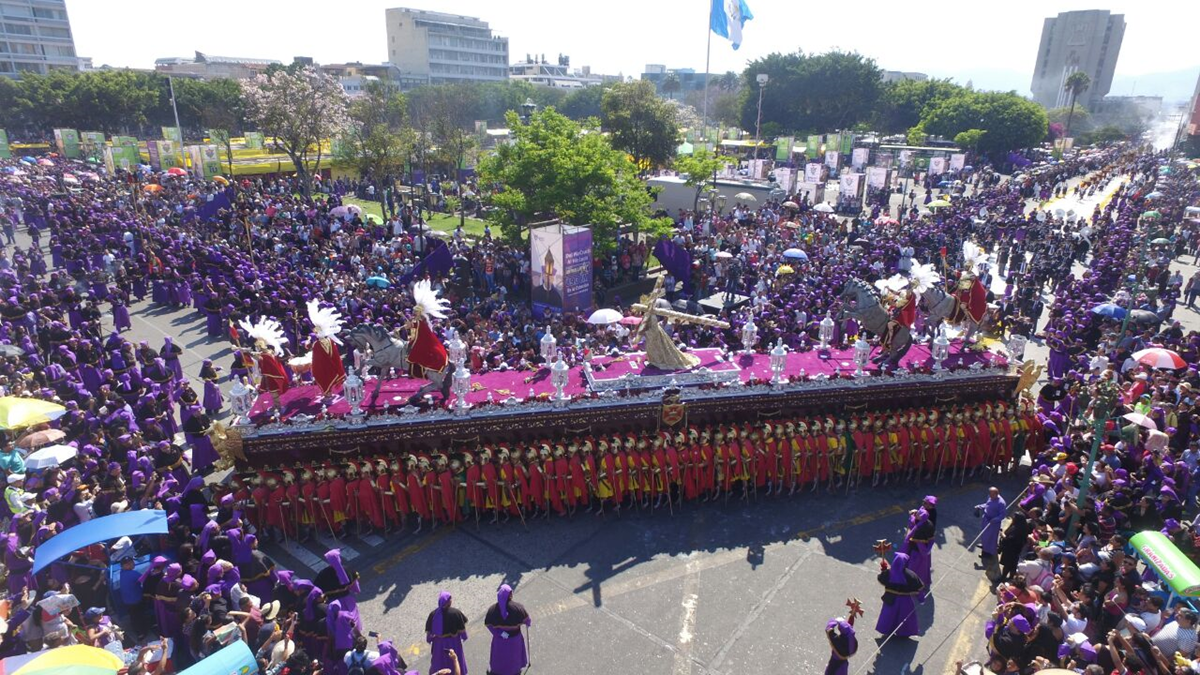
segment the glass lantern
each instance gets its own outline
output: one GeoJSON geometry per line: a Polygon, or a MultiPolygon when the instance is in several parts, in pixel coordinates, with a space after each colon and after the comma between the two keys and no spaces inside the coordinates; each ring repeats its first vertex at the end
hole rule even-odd
{"type": "Polygon", "coordinates": [[[351,369],[344,382],[343,389],[343,394],[351,408],[350,417],[356,420],[364,414],[361,406],[364,400],[364,383],[355,370],[351,369]]]}
{"type": "Polygon", "coordinates": [[[751,314],[748,318],[741,331],[741,339],[744,349],[743,353],[748,354],[752,353],[758,339],[758,328],[754,322],[751,314]]]}
{"type": "Polygon", "coordinates": [[[554,399],[557,406],[561,407],[570,399],[569,395],[565,394],[564,389],[568,382],[570,368],[561,357],[557,357],[551,369],[551,381],[556,391],[554,399]]]}
{"type": "Polygon", "coordinates": [[[820,350],[828,350],[833,339],[835,324],[831,316],[831,313],[827,313],[826,317],[820,322],[819,327],[818,336],[820,340],[820,350]]]}
{"type": "Polygon", "coordinates": [[[466,351],[466,345],[461,339],[456,329],[450,328],[450,338],[447,342],[447,348],[449,361],[454,364],[458,365],[465,359],[466,351]]]}
{"type": "Polygon", "coordinates": [[[235,415],[234,427],[245,427],[251,424],[247,416],[252,408],[256,392],[249,384],[246,377],[241,377],[230,390],[230,399],[231,407],[235,415]]]}
{"type": "Polygon", "coordinates": [[[459,361],[456,365],[452,380],[452,390],[456,397],[455,408],[455,414],[461,415],[465,415],[472,405],[467,400],[467,396],[471,389],[471,373],[464,361],[459,361]]]}
{"type": "Polygon", "coordinates": [[[933,340],[932,355],[934,362],[933,370],[942,370],[942,362],[948,357],[950,344],[945,332],[945,324],[939,329],[937,337],[933,340]]]}
{"type": "Polygon", "coordinates": [[[782,338],[779,338],[770,352],[770,365],[772,373],[771,385],[779,385],[783,383],[783,374],[786,367],[787,352],[787,347],[783,345],[782,338]]]}
{"type": "Polygon", "coordinates": [[[1019,335],[1013,335],[1009,340],[1007,347],[1011,358],[1015,361],[1019,361],[1023,359],[1028,340],[1025,336],[1019,335]]]}
{"type": "Polygon", "coordinates": [[[551,331],[549,326],[547,326],[543,337],[540,342],[540,353],[546,363],[551,363],[557,355],[557,341],[551,331]]]}
{"type": "Polygon", "coordinates": [[[854,360],[856,367],[854,374],[855,377],[863,377],[867,373],[863,370],[869,359],[871,351],[871,346],[865,338],[861,338],[855,342],[854,349],[854,360]]]}

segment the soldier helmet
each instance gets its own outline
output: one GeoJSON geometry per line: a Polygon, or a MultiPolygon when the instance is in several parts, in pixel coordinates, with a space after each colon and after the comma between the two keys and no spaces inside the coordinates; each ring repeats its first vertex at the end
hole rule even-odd
{"type": "Polygon", "coordinates": [[[282,469],[281,473],[282,479],[285,484],[291,484],[295,482],[295,475],[292,470],[288,469],[282,469]]]}

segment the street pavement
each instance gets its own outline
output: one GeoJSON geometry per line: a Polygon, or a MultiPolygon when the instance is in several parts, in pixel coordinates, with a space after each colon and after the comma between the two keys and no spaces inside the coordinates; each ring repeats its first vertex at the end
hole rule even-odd
{"type": "MultiPolygon", "coordinates": [[[[992,606],[975,551],[966,549],[979,532],[970,507],[986,499],[986,480],[951,485],[944,479],[940,485],[904,485],[829,494],[823,491],[725,504],[689,504],[673,516],[664,509],[599,517],[581,512],[574,518],[475,526],[474,522],[421,534],[395,533],[334,541],[328,534],[304,543],[270,543],[263,547],[283,565],[311,578],[324,564],[319,557],[328,547],[341,546],[350,567],[362,573],[359,607],[366,627],[395,642],[410,665],[427,671],[429,659],[423,624],[440,590],[448,590],[471,621],[465,655],[472,672],[485,672],[490,639],[481,621],[500,583],[509,583],[534,619],[529,641],[533,672],[586,674],[619,672],[697,674],[822,671],[829,652],[823,633],[826,620],[846,613],[846,599],[857,596],[867,614],[858,623],[860,646],[849,673],[952,673],[954,662],[982,655],[982,624],[992,606]],[[873,629],[881,605],[877,558],[871,546],[879,539],[900,542],[907,513],[926,493],[939,496],[939,534],[934,553],[932,598],[918,610],[922,634],[918,639],[893,639],[881,646],[873,629]]],[[[202,321],[190,310],[171,310],[138,303],[131,307],[134,328],[124,336],[159,347],[168,334],[183,348],[184,373],[197,382],[201,362],[208,357],[227,369],[232,353],[227,342],[207,339],[202,321]]],[[[1011,504],[1023,486],[1021,480],[1007,476],[996,481],[1011,504]]],[[[1175,313],[1187,329],[1200,329],[1200,314],[1182,308],[1175,313]]],[[[1099,195],[1085,205],[1067,200],[1050,205],[1089,214],[1099,195]]],[[[1044,363],[1046,351],[1036,340],[1027,348],[1027,357],[1044,363]]],[[[1176,261],[1186,279],[1198,268],[1176,261]]]]}

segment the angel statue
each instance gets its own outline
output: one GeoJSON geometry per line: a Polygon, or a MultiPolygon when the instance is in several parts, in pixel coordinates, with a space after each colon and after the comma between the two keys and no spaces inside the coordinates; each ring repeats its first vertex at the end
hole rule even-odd
{"type": "Polygon", "coordinates": [[[310,300],[307,304],[308,316],[314,328],[314,339],[310,347],[313,378],[320,389],[323,398],[328,399],[332,397],[335,389],[344,383],[346,376],[345,368],[339,348],[342,343],[337,336],[342,328],[342,316],[332,308],[322,308],[317,300],[310,300]]]}
{"type": "Polygon", "coordinates": [[[251,340],[252,346],[251,355],[255,362],[260,376],[255,385],[271,395],[272,407],[277,411],[281,410],[281,397],[289,390],[289,378],[279,357],[284,354],[284,345],[286,338],[279,321],[264,317],[253,323],[247,318],[240,321],[239,326],[251,340]]]}

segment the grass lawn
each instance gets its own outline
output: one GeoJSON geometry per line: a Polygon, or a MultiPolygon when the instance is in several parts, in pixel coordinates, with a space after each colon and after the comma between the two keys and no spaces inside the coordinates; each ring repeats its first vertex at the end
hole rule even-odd
{"type": "MultiPolygon", "coordinates": [[[[442,232],[451,235],[460,222],[459,216],[445,213],[434,213],[425,221],[434,230],[442,232]]],[[[343,197],[343,203],[356,205],[363,209],[365,214],[372,214],[382,218],[382,205],[378,202],[358,199],[351,197],[343,197]]],[[[485,222],[477,219],[469,217],[465,219],[464,231],[468,237],[475,239],[482,239],[484,234],[485,222]]]]}

